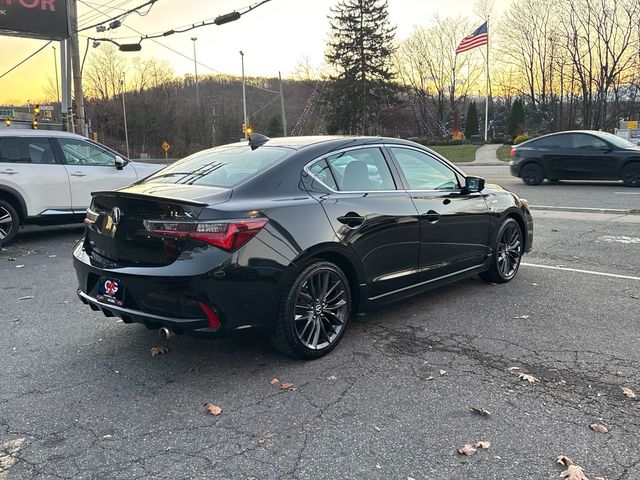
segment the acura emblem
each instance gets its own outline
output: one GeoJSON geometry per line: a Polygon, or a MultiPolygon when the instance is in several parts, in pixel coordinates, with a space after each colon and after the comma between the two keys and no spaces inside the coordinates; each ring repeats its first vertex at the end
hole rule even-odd
{"type": "Polygon", "coordinates": [[[120,222],[122,218],[122,212],[118,207],[114,207],[111,212],[111,215],[113,224],[117,226],[120,222]]]}

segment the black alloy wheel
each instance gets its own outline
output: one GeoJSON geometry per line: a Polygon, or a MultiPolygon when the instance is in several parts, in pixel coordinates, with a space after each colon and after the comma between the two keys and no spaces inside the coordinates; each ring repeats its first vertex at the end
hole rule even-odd
{"type": "Polygon", "coordinates": [[[20,223],[19,217],[16,211],[11,204],[0,199],[0,245],[8,244],[16,236],[20,223]]]}
{"type": "Polygon", "coordinates": [[[519,224],[512,218],[507,218],[499,228],[493,256],[489,270],[479,275],[488,282],[497,283],[505,283],[514,278],[519,268],[523,251],[523,236],[519,224]]]}
{"type": "Polygon", "coordinates": [[[277,348],[284,353],[301,358],[310,359],[322,357],[331,351],[339,342],[344,334],[352,309],[351,294],[347,278],[337,266],[329,262],[318,261],[305,268],[295,279],[287,292],[283,296],[277,325],[272,335],[272,341],[277,348]]]}
{"type": "Polygon", "coordinates": [[[633,163],[627,166],[623,169],[622,178],[626,186],[631,187],[640,187],[640,162],[638,163],[633,163]]]}
{"type": "Polygon", "coordinates": [[[524,183],[528,185],[535,186],[542,184],[544,180],[544,172],[542,168],[537,164],[533,163],[529,163],[524,166],[522,170],[521,176],[524,183]]]}

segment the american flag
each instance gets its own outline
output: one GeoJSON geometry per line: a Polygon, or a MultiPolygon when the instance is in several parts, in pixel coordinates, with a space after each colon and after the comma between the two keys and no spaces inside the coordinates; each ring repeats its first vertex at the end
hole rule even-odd
{"type": "Polygon", "coordinates": [[[455,52],[457,54],[467,51],[480,46],[488,44],[488,29],[487,22],[485,22],[470,35],[465,37],[457,48],[455,52]]]}

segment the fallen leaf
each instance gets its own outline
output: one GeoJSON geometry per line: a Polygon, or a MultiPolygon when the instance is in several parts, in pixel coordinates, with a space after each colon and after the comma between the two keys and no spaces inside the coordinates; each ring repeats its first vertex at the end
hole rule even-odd
{"type": "Polygon", "coordinates": [[[561,472],[560,476],[569,480],[589,480],[585,474],[583,468],[577,465],[569,465],[565,471],[561,472]]]}
{"type": "Polygon", "coordinates": [[[590,428],[595,431],[601,433],[606,433],[608,432],[608,428],[605,426],[601,424],[597,423],[594,423],[590,425],[590,428]]]}
{"type": "Polygon", "coordinates": [[[22,256],[26,256],[38,254],[40,252],[37,250],[29,250],[22,256]]]}
{"type": "Polygon", "coordinates": [[[471,445],[469,444],[465,444],[458,447],[458,453],[463,455],[470,456],[474,455],[477,451],[478,450],[471,445]]]}
{"type": "Polygon", "coordinates": [[[376,464],[376,468],[378,469],[382,469],[382,466],[380,464],[376,464]]]}
{"type": "Polygon", "coordinates": [[[27,295],[29,296],[25,296],[18,298],[18,301],[26,300],[31,299],[35,298],[33,297],[35,296],[27,295]]]}
{"type": "Polygon", "coordinates": [[[574,465],[574,463],[570,458],[563,455],[557,456],[556,463],[563,465],[567,467],[573,465],[574,465]]]}
{"type": "Polygon", "coordinates": [[[505,370],[512,373],[521,369],[522,368],[517,366],[513,366],[508,368],[505,370]]]}
{"type": "Polygon", "coordinates": [[[374,427],[373,427],[376,431],[380,432],[381,430],[379,427],[374,425],[374,427]]]}
{"type": "Polygon", "coordinates": [[[407,477],[407,480],[415,480],[415,478],[411,477],[407,477]]]}
{"type": "Polygon", "coordinates": [[[334,375],[330,375],[332,376],[327,377],[327,380],[333,381],[337,380],[337,377],[334,375]]]}
{"type": "Polygon", "coordinates": [[[172,450],[172,446],[170,445],[166,445],[164,448],[165,451],[170,451],[172,450]]]}
{"type": "Polygon", "coordinates": [[[522,380],[526,381],[530,383],[534,383],[539,381],[540,380],[536,377],[530,374],[522,373],[521,372],[518,376],[519,379],[522,380]]]}
{"type": "Polygon", "coordinates": [[[474,447],[477,449],[486,449],[490,448],[491,444],[489,441],[480,441],[476,443],[474,447]]]}
{"type": "Polygon", "coordinates": [[[110,434],[106,434],[105,436],[104,434],[102,438],[104,439],[108,439],[112,438],[112,435],[110,434]]]}
{"type": "Polygon", "coordinates": [[[294,390],[294,384],[292,383],[284,383],[282,384],[281,385],[281,389],[289,391],[294,390]]]}
{"type": "Polygon", "coordinates": [[[278,382],[280,381],[276,378],[272,378],[270,381],[270,384],[273,385],[280,383],[278,382]]]}
{"type": "Polygon", "coordinates": [[[265,444],[273,435],[272,433],[268,433],[262,437],[258,440],[258,444],[265,444]]]}
{"type": "Polygon", "coordinates": [[[514,319],[526,319],[530,318],[530,315],[523,315],[519,316],[515,316],[514,319]]]}
{"type": "Polygon", "coordinates": [[[16,265],[15,268],[18,269],[24,268],[25,265],[23,264],[19,265],[16,265]]]}
{"type": "Polygon", "coordinates": [[[491,415],[491,412],[483,408],[471,407],[470,410],[471,412],[481,416],[488,417],[491,415]]]}
{"type": "Polygon", "coordinates": [[[439,370],[439,374],[442,376],[446,375],[447,372],[444,370],[439,370]]]}
{"type": "Polygon", "coordinates": [[[222,412],[222,408],[216,405],[209,403],[205,403],[203,406],[206,412],[212,415],[217,416],[221,414],[222,412]]]}
{"type": "Polygon", "coordinates": [[[58,256],[56,255],[49,255],[48,258],[55,258],[58,256]]]}
{"type": "Polygon", "coordinates": [[[167,353],[170,349],[166,346],[156,346],[158,347],[154,347],[150,348],[151,356],[155,356],[167,353]]]}
{"type": "Polygon", "coordinates": [[[629,387],[621,386],[622,391],[625,396],[630,399],[634,400],[636,399],[636,395],[634,391],[630,388],[629,387]]]}

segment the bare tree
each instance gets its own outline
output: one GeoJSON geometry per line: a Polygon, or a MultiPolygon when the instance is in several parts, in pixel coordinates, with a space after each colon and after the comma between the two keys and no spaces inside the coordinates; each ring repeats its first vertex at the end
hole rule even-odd
{"type": "Polygon", "coordinates": [[[108,44],[101,46],[92,52],[84,69],[85,88],[86,90],[85,95],[89,98],[93,97],[102,100],[107,100],[120,92],[120,82],[127,69],[126,59],[119,55],[117,48],[114,45],[108,44]]]}

